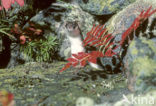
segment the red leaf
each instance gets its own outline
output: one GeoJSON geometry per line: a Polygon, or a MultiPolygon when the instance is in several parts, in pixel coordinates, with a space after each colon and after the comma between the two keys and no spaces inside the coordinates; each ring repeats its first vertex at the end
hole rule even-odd
{"type": "Polygon", "coordinates": [[[149,13],[152,8],[152,6],[150,6],[145,13],[144,12],[143,18],[147,18],[149,13]]]}
{"type": "Polygon", "coordinates": [[[103,57],[104,56],[102,52],[100,51],[93,51],[90,53],[92,57],[103,57]]]}
{"type": "Polygon", "coordinates": [[[76,54],[72,54],[72,56],[78,59],[79,59],[79,56],[76,54]]]}
{"type": "Polygon", "coordinates": [[[91,36],[89,32],[88,31],[87,36],[84,40],[83,43],[87,42],[90,38],[91,40],[91,36]]]}
{"type": "Polygon", "coordinates": [[[92,46],[97,44],[101,41],[97,40],[93,42],[89,45],[92,46]]]}
{"type": "Polygon", "coordinates": [[[96,45],[96,47],[104,45],[102,44],[104,43],[100,43],[96,45]]]}
{"type": "Polygon", "coordinates": [[[24,6],[24,0],[15,0],[20,6],[24,6]]]}
{"type": "Polygon", "coordinates": [[[62,72],[67,69],[73,64],[70,63],[68,63],[59,71],[62,72]]]}
{"type": "Polygon", "coordinates": [[[115,51],[114,53],[112,49],[108,49],[105,53],[106,58],[107,57],[111,57],[116,54],[115,51]]]}
{"type": "Polygon", "coordinates": [[[98,36],[99,39],[103,34],[104,33],[106,32],[106,29],[103,29],[98,36]]]}
{"type": "Polygon", "coordinates": [[[94,58],[90,58],[89,57],[88,62],[95,63],[96,65],[97,61],[97,58],[92,57],[94,58]]]}
{"type": "Polygon", "coordinates": [[[13,94],[9,92],[8,95],[8,101],[10,102],[14,99],[14,95],[13,94]]]}
{"type": "Polygon", "coordinates": [[[11,0],[2,0],[1,3],[3,7],[7,10],[10,8],[11,8],[11,2],[12,4],[11,0]]]}
{"type": "Polygon", "coordinates": [[[114,42],[111,43],[104,48],[106,49],[110,47],[110,46],[114,44],[114,42]]]}
{"type": "Polygon", "coordinates": [[[141,19],[145,20],[147,18],[151,15],[156,12],[156,10],[154,10],[151,12],[152,14],[149,13],[152,7],[150,6],[146,12],[144,14],[144,11],[141,12],[139,16],[135,19],[131,26],[122,34],[122,40],[120,41],[120,45],[123,45],[123,43],[127,37],[128,35],[129,37],[129,35],[132,31],[137,29],[139,27],[141,19]]]}
{"type": "Polygon", "coordinates": [[[73,63],[72,66],[75,67],[78,65],[79,61],[77,61],[73,63]]]}
{"type": "Polygon", "coordinates": [[[84,46],[85,46],[94,40],[97,40],[95,38],[91,38],[89,41],[85,42],[84,46]]]}
{"type": "Polygon", "coordinates": [[[107,30],[105,28],[104,29],[102,29],[104,27],[104,25],[101,26],[99,25],[95,27],[93,26],[93,27],[90,32],[87,33],[87,36],[83,42],[84,43],[84,46],[88,45],[88,44],[91,46],[98,44],[98,43],[101,43],[104,41],[100,40],[102,35],[104,34],[105,31],[107,30]],[[89,44],[90,42],[91,44],[89,44]],[[92,42],[92,43],[91,43],[92,42]]]}
{"type": "Polygon", "coordinates": [[[67,60],[70,62],[75,62],[78,61],[74,58],[68,58],[67,60]]]}
{"type": "Polygon", "coordinates": [[[96,32],[100,25],[97,25],[94,29],[94,31],[92,33],[93,36],[97,36],[94,34],[96,32]]]}
{"type": "Polygon", "coordinates": [[[88,56],[89,54],[84,52],[80,52],[78,53],[79,59],[80,60],[81,60],[88,56]]]}
{"type": "Polygon", "coordinates": [[[95,24],[93,24],[93,26],[90,32],[90,34],[93,33],[93,32],[95,28],[95,24]]]}
{"type": "Polygon", "coordinates": [[[80,64],[83,68],[86,64],[86,60],[84,60],[80,62],[80,64]]]}
{"type": "Polygon", "coordinates": [[[103,25],[101,26],[99,26],[99,28],[94,35],[95,36],[97,36],[99,32],[100,32],[103,27],[103,25]]]}
{"type": "Polygon", "coordinates": [[[104,45],[106,45],[110,40],[114,38],[114,36],[110,36],[103,44],[104,45]]]}
{"type": "Polygon", "coordinates": [[[130,33],[132,31],[133,27],[128,28],[122,35],[122,38],[120,42],[120,45],[122,45],[127,37],[130,33]]]}
{"type": "Polygon", "coordinates": [[[156,9],[154,10],[150,13],[148,14],[148,18],[149,17],[156,12],[156,9]]]}
{"type": "Polygon", "coordinates": [[[112,34],[108,34],[104,36],[101,40],[103,41],[110,36],[112,36],[112,34]]]}
{"type": "Polygon", "coordinates": [[[94,24],[90,32],[87,33],[87,37],[85,38],[83,42],[86,42],[90,37],[92,32],[95,27],[95,26],[94,24]]]}
{"type": "Polygon", "coordinates": [[[2,3],[1,9],[4,8],[7,10],[10,9],[12,4],[14,4],[15,1],[19,4],[17,5],[23,6],[24,4],[24,0],[5,0],[1,0],[1,5],[2,3]]]}
{"type": "Polygon", "coordinates": [[[87,54],[88,53],[82,52],[80,52],[77,54],[82,56],[83,54],[83,56],[87,54]]]}

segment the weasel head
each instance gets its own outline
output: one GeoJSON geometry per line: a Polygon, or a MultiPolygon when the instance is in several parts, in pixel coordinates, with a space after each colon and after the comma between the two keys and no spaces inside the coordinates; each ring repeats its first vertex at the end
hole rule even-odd
{"type": "Polygon", "coordinates": [[[77,22],[67,22],[65,26],[69,34],[69,36],[74,37],[81,37],[81,32],[79,26],[77,22]]]}

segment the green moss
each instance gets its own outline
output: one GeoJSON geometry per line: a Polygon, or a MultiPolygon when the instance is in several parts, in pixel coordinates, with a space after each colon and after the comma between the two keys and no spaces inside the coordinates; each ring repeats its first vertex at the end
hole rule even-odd
{"type": "Polygon", "coordinates": [[[100,3],[101,7],[100,12],[103,11],[104,7],[108,7],[110,10],[114,10],[115,8],[110,4],[115,0],[108,0],[104,2],[103,0],[100,1],[94,0],[100,3]]]}
{"type": "Polygon", "coordinates": [[[117,4],[119,3],[115,1],[117,0],[91,0],[86,4],[82,4],[83,6],[84,7],[89,10],[93,10],[92,9],[96,11],[96,14],[103,14],[105,8],[107,12],[105,13],[113,13],[119,10],[121,10],[121,6],[123,9],[125,5],[126,6],[135,1],[137,0],[126,0],[123,5],[117,4]],[[117,3],[112,3],[115,2],[117,3]]]}
{"type": "Polygon", "coordinates": [[[125,88],[126,85],[124,77],[120,74],[116,75],[117,76],[113,77],[107,79],[99,77],[98,77],[98,73],[96,74],[97,71],[92,71],[88,73],[88,71],[92,69],[90,68],[92,67],[88,66],[84,68],[76,69],[78,68],[70,68],[62,73],[58,73],[59,71],[63,66],[66,62],[57,62],[49,64],[47,63],[41,63],[33,62],[20,66],[18,66],[14,68],[6,70],[0,70],[0,75],[3,74],[0,78],[1,82],[0,83],[0,88],[5,89],[11,91],[15,96],[15,100],[21,104],[16,104],[20,106],[24,104],[33,104],[41,100],[46,97],[47,97],[40,105],[44,104],[57,106],[58,104],[66,106],[73,106],[77,98],[81,96],[85,96],[93,98],[96,102],[98,99],[98,95],[100,95],[111,90],[121,88],[125,88]],[[75,70],[79,72],[79,74],[74,74],[75,70]],[[92,78],[96,76],[97,76],[97,80],[92,80],[94,79],[92,78]],[[94,73],[93,75],[89,73],[94,73]]]}
{"type": "Polygon", "coordinates": [[[142,39],[143,43],[150,45],[149,46],[152,50],[153,51],[156,53],[156,47],[154,46],[156,46],[155,42],[151,41],[152,40],[143,39],[143,41],[142,39]]]}
{"type": "MultiPolygon", "coordinates": [[[[103,11],[104,7],[108,7],[111,12],[113,12],[118,9],[120,5],[118,4],[112,5],[110,4],[116,0],[108,0],[104,2],[105,1],[101,0],[100,2],[102,9],[101,7],[100,12],[103,11]]],[[[135,1],[137,0],[128,0],[130,1],[126,1],[124,5],[129,5],[129,4],[134,2],[135,1]]]]}
{"type": "Polygon", "coordinates": [[[135,61],[134,59],[133,65],[134,67],[132,68],[136,70],[133,71],[133,74],[139,77],[140,76],[145,76],[143,75],[150,76],[153,74],[156,74],[156,70],[155,72],[156,68],[156,61],[155,61],[151,59],[147,56],[143,57],[138,57],[135,61]]]}
{"type": "Polygon", "coordinates": [[[137,55],[138,54],[138,50],[135,48],[133,49],[132,50],[132,55],[137,55]]]}
{"type": "Polygon", "coordinates": [[[134,47],[136,43],[135,41],[132,41],[129,47],[129,48],[133,48],[131,52],[133,55],[137,55],[138,53],[138,52],[137,48],[134,48],[134,47]]]}

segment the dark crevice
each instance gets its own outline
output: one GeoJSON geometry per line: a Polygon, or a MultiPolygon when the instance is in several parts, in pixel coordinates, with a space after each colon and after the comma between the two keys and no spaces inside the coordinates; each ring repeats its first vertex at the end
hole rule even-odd
{"type": "Polygon", "coordinates": [[[33,8],[38,9],[44,9],[48,8],[51,4],[56,2],[56,0],[34,0],[33,4],[33,8]]]}
{"type": "Polygon", "coordinates": [[[0,54],[0,68],[6,68],[10,60],[11,56],[11,50],[10,46],[11,44],[11,40],[7,37],[3,36],[2,39],[3,44],[2,42],[2,44],[4,48],[2,52],[0,54]]]}
{"type": "Polygon", "coordinates": [[[101,24],[106,24],[104,23],[108,22],[108,20],[115,14],[110,14],[108,15],[94,15],[96,20],[101,24]]]}

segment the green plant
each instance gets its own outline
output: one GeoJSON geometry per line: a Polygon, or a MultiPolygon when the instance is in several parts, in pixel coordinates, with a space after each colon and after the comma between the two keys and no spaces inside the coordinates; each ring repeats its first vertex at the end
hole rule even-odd
{"type": "Polygon", "coordinates": [[[56,52],[58,48],[58,43],[57,38],[53,36],[50,36],[45,39],[41,38],[43,39],[29,41],[29,42],[23,45],[22,44],[20,50],[22,53],[22,50],[25,55],[26,56],[30,57],[29,61],[35,61],[40,62],[42,61],[47,62],[52,61],[52,58],[56,52]]]}
{"type": "Polygon", "coordinates": [[[11,23],[10,25],[9,21],[1,19],[0,20],[0,24],[1,22],[0,27],[0,36],[5,36],[5,35],[9,37],[11,39],[15,39],[15,37],[10,33],[11,29],[11,23]]]}
{"type": "MultiPolygon", "coordinates": [[[[22,6],[24,7],[20,9],[16,6],[18,5],[13,5],[14,3],[12,5],[9,3],[7,8],[5,8],[6,4],[8,3],[4,3],[2,4],[0,1],[0,6],[1,4],[3,9],[4,8],[6,9],[4,9],[0,10],[0,36],[7,36],[12,40],[17,40],[15,41],[19,40],[19,36],[17,36],[17,34],[11,31],[15,24],[18,24],[18,27],[22,29],[22,28],[30,19],[37,11],[38,10],[34,10],[32,6],[33,5],[32,1],[28,0],[22,0],[17,3],[21,6],[22,6]],[[9,9],[9,11],[5,11],[8,9],[9,9]],[[25,2],[25,6],[23,6],[24,4],[25,2]],[[5,6],[3,6],[4,4],[5,6]]],[[[11,2],[9,1],[7,1],[3,0],[3,2],[7,2],[11,2]]]]}
{"type": "Polygon", "coordinates": [[[12,4],[16,3],[14,2],[16,1],[18,5],[19,4],[21,6],[25,5],[24,4],[24,0],[14,0],[14,1],[6,0],[1,0],[0,3],[0,36],[6,36],[6,35],[11,39],[15,39],[13,40],[17,39],[11,34],[11,29],[14,25],[16,19],[18,18],[15,14],[10,16],[9,14],[10,14],[16,9],[11,8],[11,6],[13,6],[12,4]],[[9,8],[9,12],[8,10],[9,8]]]}

